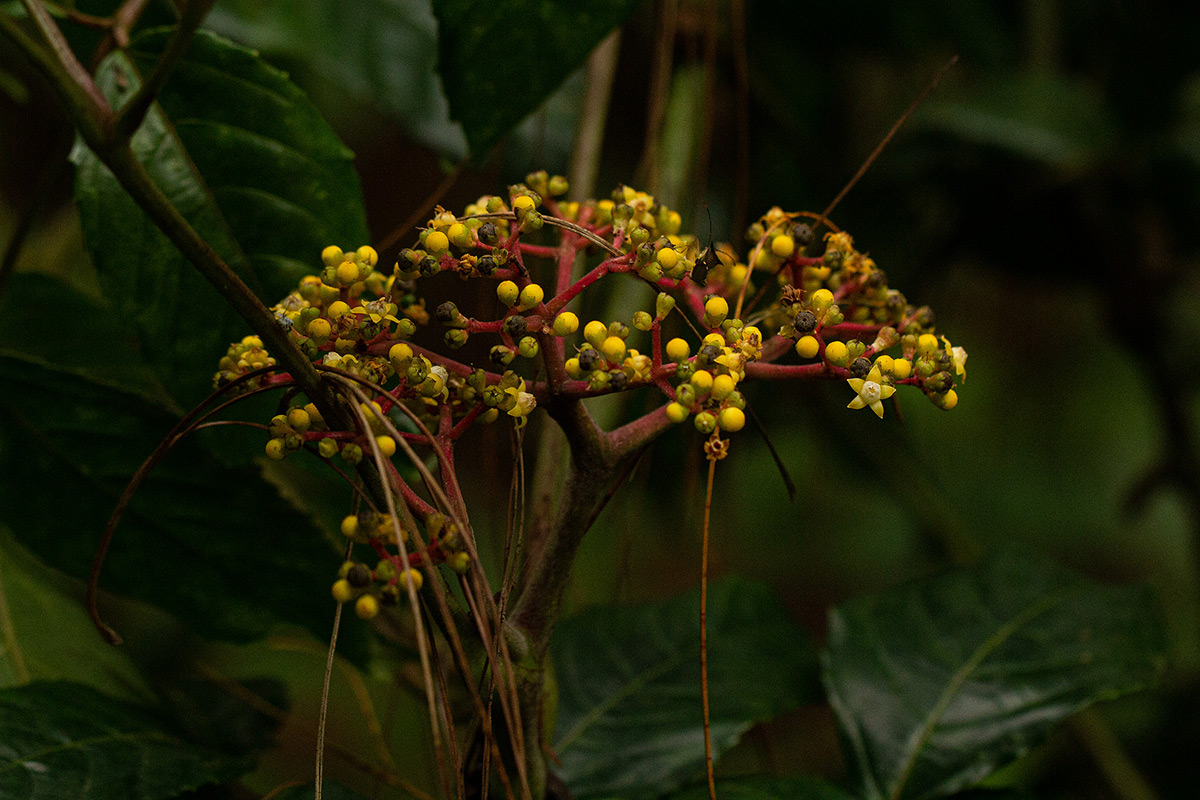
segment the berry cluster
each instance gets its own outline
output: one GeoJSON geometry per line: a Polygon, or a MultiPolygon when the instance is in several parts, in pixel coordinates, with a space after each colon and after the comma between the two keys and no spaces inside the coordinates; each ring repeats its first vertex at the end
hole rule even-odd
{"type": "MultiPolygon", "coordinates": [[[[650,387],[665,399],[652,416],[678,423],[688,420],[711,441],[746,424],[744,383],[756,380],[845,379],[855,394],[849,408],[870,407],[879,417],[899,386],[914,386],[944,410],[957,405],[956,383],[964,378],[965,351],[936,336],[932,310],[911,305],[847,233],[835,230],[819,241],[805,214],[772,208],[746,231],[751,248],[745,262],[681,232],[681,216],[645,193],[621,186],[609,199],[565,202],[566,179],[541,172],[510,188],[506,197],[484,196],[458,216],[439,207],[412,247],[401,250],[389,274],[378,269],[378,253],[366,245],[348,253],[333,245],[322,251],[320,273],[308,276],[272,310],[292,341],[332,381],[352,423],[348,429],[333,430],[313,404],[296,402],[271,419],[266,454],[275,460],[301,449],[354,466],[369,457],[382,465],[425,535],[396,517],[372,509],[347,517],[342,529],[351,542],[369,545],[379,559],[375,568],[350,560],[343,565],[333,591],[339,602],[354,600],[359,615],[368,619],[409,585],[420,588],[419,566],[445,563],[460,573],[471,565],[459,531],[390,466],[399,445],[429,447],[450,465],[452,444],[473,424],[508,417],[520,428],[540,404],[650,387]],[[637,311],[630,320],[588,320],[567,308],[601,280],[621,274],[654,288],[653,308],[637,311]],[[444,273],[493,284],[494,303],[470,316],[449,300],[428,313],[417,286],[444,273]],[[419,329],[437,324],[446,348],[456,351],[478,336],[488,343],[479,364],[427,349],[411,341],[419,329]],[[411,540],[415,548],[402,559],[393,549],[411,540]]],[[[220,385],[275,364],[256,337],[246,337],[223,357],[215,382],[220,385]]],[[[246,386],[290,384],[289,375],[273,374],[246,386]]]]}

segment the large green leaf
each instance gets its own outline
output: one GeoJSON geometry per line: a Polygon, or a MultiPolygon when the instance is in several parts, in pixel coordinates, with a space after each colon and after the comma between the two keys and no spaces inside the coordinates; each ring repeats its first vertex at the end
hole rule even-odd
{"type": "Polygon", "coordinates": [[[434,0],[433,9],[439,24],[439,68],[452,117],[462,123],[471,152],[482,159],[505,134],[539,106],[585,59],[607,34],[625,22],[642,0],[577,0],[573,2],[546,0],[536,3],[505,0],[483,3],[466,0],[434,0]]]}
{"type": "Polygon", "coordinates": [[[42,565],[13,539],[8,528],[0,524],[0,687],[8,687],[33,680],[70,679],[80,681],[108,694],[124,698],[146,700],[152,693],[130,659],[128,648],[114,648],[99,637],[82,604],[79,584],[42,565]]]}
{"type": "MultiPolygon", "coordinates": [[[[52,279],[17,275],[0,306],[0,412],[0,506],[16,536],[47,563],[79,578],[87,577],[103,526],[129,478],[178,418],[154,395],[155,384],[139,382],[136,364],[123,349],[125,337],[113,318],[52,279]],[[74,325],[92,337],[71,343],[38,336],[37,321],[48,309],[67,310],[74,325]]],[[[280,621],[300,625],[326,640],[334,607],[327,590],[341,557],[312,521],[287,504],[254,467],[227,467],[190,437],[177,446],[142,485],[119,528],[103,574],[102,587],[163,607],[206,635],[240,642],[259,637],[280,621]]],[[[347,653],[361,655],[365,647],[362,626],[347,626],[342,638],[347,653]]]]}
{"type": "Polygon", "coordinates": [[[436,73],[437,49],[437,24],[428,0],[344,0],[335,4],[322,0],[220,0],[205,23],[214,30],[311,73],[305,77],[331,83],[340,92],[369,103],[393,115],[414,139],[457,161],[466,154],[467,144],[460,125],[449,120],[448,106],[436,73]]]}
{"type": "MultiPolygon", "coordinates": [[[[700,671],[699,591],[694,591],[678,599],[641,607],[594,608],[562,623],[552,639],[552,652],[559,693],[554,749],[563,764],[559,772],[575,796],[646,797],[664,793],[695,777],[704,764],[700,671]]],[[[708,599],[708,656],[712,743],[715,757],[731,747],[749,727],[817,699],[815,651],[764,585],[729,577],[712,586],[708,599]]]]}
{"type": "Polygon", "coordinates": [[[83,685],[65,682],[43,682],[0,691],[0,797],[15,800],[158,800],[239,775],[249,766],[244,759],[221,755],[181,740],[145,711],[115,700],[83,685]]]}
{"type": "Polygon", "coordinates": [[[1164,658],[1163,630],[1151,592],[1144,586],[1114,587],[1097,585],[1029,553],[1007,551],[981,566],[914,583],[881,595],[853,600],[833,611],[823,672],[832,704],[868,800],[940,797],[974,784],[1040,741],[1054,724],[1091,703],[1143,688],[1152,682],[1164,658]]]}
{"type": "MultiPolygon", "coordinates": [[[[166,195],[204,238],[270,306],[294,287],[298,279],[317,265],[323,245],[357,246],[368,241],[361,192],[349,153],[300,90],[252,52],[202,32],[177,67],[133,140],[134,151],[166,195]]],[[[228,344],[246,334],[246,326],[133,202],[92,152],[80,146],[75,151],[76,190],[86,242],[109,300],[138,333],[145,356],[180,402],[189,407],[206,392],[212,365],[228,344]]],[[[166,37],[166,31],[153,31],[136,39],[128,53],[113,53],[100,67],[96,81],[112,102],[119,103],[139,86],[139,73],[149,70],[166,37]]]]}
{"type": "MultiPolygon", "coordinates": [[[[806,777],[752,776],[716,781],[716,794],[722,800],[855,800],[854,796],[821,779],[806,777]]],[[[670,796],[669,800],[705,800],[709,797],[708,786],[704,783],[670,796]]]]}

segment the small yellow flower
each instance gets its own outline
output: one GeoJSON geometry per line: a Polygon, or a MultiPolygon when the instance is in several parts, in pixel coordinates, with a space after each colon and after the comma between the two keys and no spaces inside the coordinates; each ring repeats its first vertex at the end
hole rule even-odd
{"type": "Polygon", "coordinates": [[[358,307],[351,309],[349,313],[368,317],[372,323],[378,323],[383,320],[387,320],[396,323],[400,322],[394,315],[389,307],[389,303],[383,299],[366,302],[358,307]]]}
{"type": "Polygon", "coordinates": [[[954,369],[957,376],[961,381],[965,383],[965,365],[968,355],[965,348],[958,346],[952,347],[950,341],[943,335],[940,340],[943,342],[945,350],[951,357],[954,369]]]}
{"type": "Polygon", "coordinates": [[[859,394],[848,404],[848,408],[857,409],[869,406],[878,417],[882,418],[884,414],[882,400],[892,397],[896,387],[881,383],[882,379],[878,365],[874,365],[865,378],[848,378],[848,384],[859,394]]]}

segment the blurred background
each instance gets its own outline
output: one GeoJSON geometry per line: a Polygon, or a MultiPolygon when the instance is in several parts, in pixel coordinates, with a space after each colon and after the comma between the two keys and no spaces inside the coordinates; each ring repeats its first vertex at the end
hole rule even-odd
{"type": "MultiPolygon", "coordinates": [[[[1017,539],[1103,580],[1151,582],[1159,589],[1171,636],[1171,665],[1164,690],[1103,709],[1120,744],[1069,727],[1010,774],[1044,797],[1121,797],[1093,762],[1105,747],[1120,747],[1160,797],[1193,796],[1188,755],[1200,745],[1200,591],[1196,545],[1200,531],[1200,373],[1195,346],[1200,333],[1200,5],[1109,0],[917,0],[908,3],[656,2],[643,3],[620,32],[596,182],[597,197],[626,182],[682,211],[686,228],[743,249],[744,226],[771,206],[821,212],[954,55],[959,58],[830,216],[913,302],[935,308],[939,330],[970,353],[959,405],[949,414],[901,391],[899,414],[846,413],[843,385],[751,386],[747,396],[799,490],[791,501],[763,440],[747,428],[717,472],[713,574],[736,573],[770,581],[803,626],[819,639],[831,604],[975,557],[990,547],[1017,539]]],[[[426,4],[219,1],[209,26],[261,52],[305,88],[356,156],[373,238],[391,260],[438,203],[454,211],[539,169],[568,174],[585,107],[586,69],[580,69],[489,152],[469,154],[462,129],[452,120],[437,77],[436,22],[426,4]]],[[[699,437],[684,425],[664,437],[601,516],[584,545],[569,598],[571,607],[672,596],[697,583],[704,474],[699,437]]],[[[15,269],[64,275],[86,288],[88,271],[65,156],[73,140],[65,117],[33,74],[0,41],[0,244],[15,269]]],[[[829,712],[815,708],[763,727],[722,762],[729,772],[773,760],[835,777],[842,771],[829,712]]],[[[502,531],[512,462],[506,435],[480,434],[471,487],[479,529],[502,531]]],[[[270,662],[305,711],[318,688],[322,654],[199,645],[232,674],[270,662]]],[[[401,691],[380,700],[389,715],[419,723],[422,711],[401,691]]],[[[611,313],[646,305],[648,295],[605,299],[611,313]]],[[[357,708],[347,708],[334,725],[353,743],[357,708]]],[[[601,407],[595,413],[613,422],[649,401],[634,397],[632,408],[601,407]]],[[[13,558],[18,574],[42,576],[43,566],[13,558]]],[[[309,756],[283,745],[276,766],[309,756]]],[[[96,33],[74,27],[80,49],[96,33]]],[[[101,15],[112,5],[79,3],[101,15]]]]}

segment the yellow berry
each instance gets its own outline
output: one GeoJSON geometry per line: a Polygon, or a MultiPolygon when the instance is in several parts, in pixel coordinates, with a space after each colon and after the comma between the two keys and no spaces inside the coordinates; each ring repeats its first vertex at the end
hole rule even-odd
{"type": "Polygon", "coordinates": [[[730,406],[721,410],[718,415],[717,422],[720,429],[729,432],[735,432],[739,431],[744,427],[746,419],[743,411],[735,407],[730,406]]]}
{"type": "Polygon", "coordinates": [[[803,358],[811,358],[815,356],[819,349],[819,343],[816,338],[810,335],[806,335],[796,342],[795,348],[796,352],[803,358]]]}
{"type": "Polygon", "coordinates": [[[811,297],[810,302],[812,308],[819,311],[828,308],[833,302],[833,293],[827,289],[822,288],[814,292],[811,297]]]}
{"type": "Polygon", "coordinates": [[[521,289],[519,296],[519,308],[523,310],[531,308],[541,303],[544,297],[544,291],[542,287],[534,282],[521,289]]]}
{"type": "Polygon", "coordinates": [[[512,203],[513,210],[519,215],[526,213],[534,209],[537,205],[532,198],[527,195],[523,195],[514,199],[512,203]]]}
{"type": "Polygon", "coordinates": [[[894,359],[887,354],[876,357],[875,364],[883,374],[891,374],[894,364],[894,359]]]}
{"type": "Polygon", "coordinates": [[[423,585],[423,575],[418,569],[409,569],[400,573],[399,580],[405,590],[410,583],[416,591],[420,591],[423,585]]]}
{"type": "Polygon", "coordinates": [[[358,265],[350,261],[344,261],[336,268],[337,281],[344,286],[348,286],[359,280],[359,270],[358,265]]]}
{"type": "Polygon", "coordinates": [[[358,248],[356,252],[360,263],[364,263],[370,267],[374,267],[378,262],[378,255],[373,247],[365,245],[358,248]]]}
{"type": "Polygon", "coordinates": [[[335,267],[344,260],[344,254],[341,248],[335,245],[330,245],[322,250],[321,257],[322,263],[326,266],[335,267]]]}
{"type": "Polygon", "coordinates": [[[569,311],[565,311],[560,313],[555,317],[552,328],[556,336],[566,336],[575,333],[579,327],[579,320],[577,315],[569,311]]]}
{"type": "Polygon", "coordinates": [[[351,584],[345,578],[341,578],[334,583],[331,590],[332,597],[339,603],[344,603],[353,599],[355,593],[351,584]]]}
{"type": "Polygon", "coordinates": [[[781,258],[786,258],[792,255],[795,250],[795,243],[791,236],[785,234],[774,237],[771,242],[771,252],[775,255],[781,258]]]}
{"type": "Polygon", "coordinates": [[[668,247],[664,247],[657,252],[657,260],[664,271],[673,269],[677,264],[680,257],[678,252],[672,248],[668,247]]]}
{"type": "Polygon", "coordinates": [[[510,307],[516,304],[520,291],[515,282],[508,280],[504,280],[498,285],[496,290],[498,299],[505,305],[510,307]]]}
{"type": "Polygon", "coordinates": [[[425,249],[432,254],[443,253],[449,249],[449,240],[445,233],[435,230],[428,233],[424,242],[425,249]]]}
{"type": "Polygon", "coordinates": [[[911,374],[912,370],[912,363],[907,359],[902,358],[898,359],[894,359],[892,363],[892,368],[891,372],[896,379],[901,380],[908,378],[911,374]]]}
{"type": "Polygon", "coordinates": [[[365,594],[359,597],[355,604],[355,612],[360,619],[368,620],[373,618],[379,614],[379,604],[377,599],[373,595],[365,594]]]}
{"type": "Polygon", "coordinates": [[[283,438],[270,438],[265,446],[265,452],[268,458],[275,460],[283,460],[286,455],[283,438]]]}
{"type": "Polygon", "coordinates": [[[328,317],[332,320],[339,319],[350,311],[349,305],[343,301],[339,300],[330,304],[327,310],[328,317]]]}
{"type": "Polygon", "coordinates": [[[929,355],[938,349],[938,339],[932,334],[925,333],[919,337],[916,351],[918,355],[929,355]]]}
{"type": "Polygon", "coordinates": [[[952,410],[958,403],[958,396],[955,390],[951,389],[946,392],[939,406],[944,410],[952,410]]]}
{"type": "Polygon", "coordinates": [[[732,284],[739,285],[745,282],[748,272],[747,266],[743,264],[736,264],[729,270],[729,279],[732,284]]]}
{"type": "Polygon", "coordinates": [[[390,458],[395,454],[397,447],[395,440],[390,435],[382,435],[375,437],[384,458],[390,458]]]}
{"type": "Polygon", "coordinates": [[[711,373],[706,370],[697,370],[691,377],[690,382],[700,394],[704,394],[710,391],[713,385],[713,377],[711,373]]]}
{"type": "Polygon", "coordinates": [[[845,366],[849,360],[849,352],[847,347],[843,342],[837,341],[833,341],[826,344],[825,355],[826,359],[831,363],[837,366],[845,366]]]}
{"type": "Polygon", "coordinates": [[[602,322],[598,320],[591,320],[584,328],[584,338],[595,347],[599,347],[607,337],[608,333],[608,327],[602,322]]]}
{"type": "Polygon", "coordinates": [[[690,347],[686,340],[677,337],[668,341],[666,345],[666,355],[671,361],[678,362],[682,362],[690,356],[690,347]]]}
{"type": "Polygon", "coordinates": [[[714,332],[706,335],[703,340],[702,345],[712,345],[719,348],[724,347],[726,343],[725,338],[723,334],[714,332]]]}
{"type": "Polygon", "coordinates": [[[248,335],[241,340],[241,344],[253,348],[262,348],[263,344],[261,340],[258,336],[248,335]]]}
{"type": "Polygon", "coordinates": [[[471,562],[469,553],[465,552],[457,552],[446,557],[446,565],[452,570],[458,574],[467,574],[471,562]]]}
{"type": "Polygon", "coordinates": [[[348,538],[352,538],[356,536],[358,532],[359,522],[357,515],[347,515],[342,521],[340,527],[341,533],[348,538]]]}
{"type": "Polygon", "coordinates": [[[728,316],[729,310],[727,301],[723,297],[716,296],[708,299],[705,304],[705,313],[706,323],[713,326],[718,325],[728,316]]]}
{"type": "Polygon", "coordinates": [[[412,358],[413,352],[410,346],[405,343],[401,342],[394,345],[389,352],[389,359],[394,363],[398,361],[404,361],[412,358]]]}
{"type": "Polygon", "coordinates": [[[456,222],[449,227],[447,234],[449,241],[456,246],[463,248],[468,248],[474,244],[474,237],[470,230],[464,224],[456,222]]]}
{"type": "Polygon", "coordinates": [[[565,371],[571,379],[578,380],[582,378],[582,368],[581,368],[578,357],[573,357],[566,360],[565,365],[565,371]]]}
{"type": "Polygon", "coordinates": [[[723,374],[715,377],[713,381],[711,393],[714,400],[722,401],[734,391],[736,383],[732,376],[723,374]]]}
{"type": "Polygon", "coordinates": [[[305,409],[300,407],[293,407],[288,411],[287,418],[288,423],[297,433],[303,433],[307,431],[311,425],[312,421],[309,415],[305,409]]]}
{"type": "Polygon", "coordinates": [[[689,409],[685,406],[677,402],[671,402],[666,407],[666,415],[671,422],[677,424],[686,420],[690,413],[689,409]]]}
{"type": "Polygon", "coordinates": [[[332,327],[327,319],[318,318],[313,320],[308,324],[307,331],[308,335],[316,345],[320,345],[327,342],[332,332],[332,327]]]}
{"type": "Polygon", "coordinates": [[[610,363],[619,363],[624,359],[626,352],[626,348],[624,340],[616,336],[608,336],[601,344],[599,348],[601,352],[610,363]]]}

